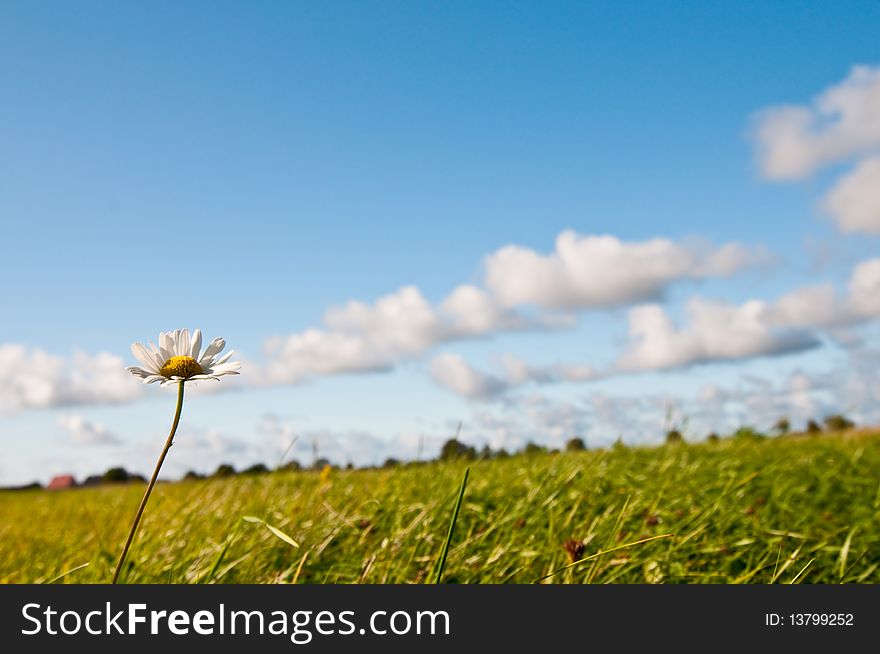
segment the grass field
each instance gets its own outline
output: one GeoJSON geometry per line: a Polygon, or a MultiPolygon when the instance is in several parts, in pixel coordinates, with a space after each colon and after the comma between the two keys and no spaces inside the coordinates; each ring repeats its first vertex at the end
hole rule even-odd
{"type": "MultiPolygon", "coordinates": [[[[473,462],[442,581],[450,583],[532,583],[571,562],[563,544],[570,539],[583,542],[583,561],[546,579],[545,583],[880,583],[880,434],[862,433],[627,449],[526,455],[473,462]],[[633,545],[629,543],[668,534],[672,536],[633,545]]],[[[443,545],[466,462],[444,462],[376,470],[290,472],[163,484],[156,487],[121,579],[130,583],[427,583],[443,545]]],[[[0,582],[108,583],[143,485],[52,491],[0,492],[0,582]]]]}

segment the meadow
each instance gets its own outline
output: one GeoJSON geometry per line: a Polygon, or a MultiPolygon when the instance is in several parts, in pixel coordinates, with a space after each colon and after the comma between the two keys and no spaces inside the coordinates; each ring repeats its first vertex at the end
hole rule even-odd
{"type": "MultiPolygon", "coordinates": [[[[502,459],[435,462],[366,470],[282,471],[259,475],[158,484],[120,580],[127,583],[430,583],[446,537],[464,471],[470,465],[469,478],[452,537],[442,581],[446,583],[535,583],[629,583],[880,583],[880,433],[862,432],[756,439],[723,439],[717,442],[571,452],[522,454],[502,459]]],[[[51,492],[39,490],[0,493],[0,583],[108,583],[144,486],[133,484],[51,492]]]]}

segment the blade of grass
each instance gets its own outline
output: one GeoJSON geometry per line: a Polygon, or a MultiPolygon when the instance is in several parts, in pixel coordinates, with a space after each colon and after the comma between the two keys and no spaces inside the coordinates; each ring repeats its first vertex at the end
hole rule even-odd
{"type": "Polygon", "coordinates": [[[294,575],[290,583],[295,584],[297,583],[300,576],[310,550],[306,550],[303,556],[298,565],[294,575]]]}
{"type": "Polygon", "coordinates": [[[67,576],[73,573],[85,568],[89,566],[89,563],[87,562],[60,574],[47,582],[47,584],[53,584],[57,582],[67,576]]]}
{"type": "Polygon", "coordinates": [[[781,567],[776,571],[772,577],[769,582],[771,584],[776,583],[781,576],[797,559],[803,546],[800,546],[787,558],[781,567]]]}
{"type": "MultiPolygon", "coordinates": [[[[613,528],[606,542],[606,548],[619,536],[621,524],[630,502],[631,496],[628,495],[619,512],[613,528]]],[[[591,583],[598,571],[599,559],[600,557],[597,556],[587,575],[585,582],[587,584],[591,583]]]]}
{"type": "Polygon", "coordinates": [[[273,534],[280,539],[293,547],[298,548],[299,544],[293,539],[278,528],[255,516],[243,516],[242,519],[247,522],[262,524],[273,534]]]}
{"type": "Polygon", "coordinates": [[[224,559],[226,554],[234,539],[241,523],[241,521],[236,521],[235,525],[231,533],[227,537],[212,567],[207,576],[206,580],[209,581],[213,579],[224,559]]]}
{"type": "Polygon", "coordinates": [[[470,467],[467,467],[464,474],[459,491],[456,503],[453,510],[446,538],[440,557],[437,564],[435,576],[435,584],[440,584],[446,561],[455,526],[463,499],[468,479],[470,467]]]}
{"type": "Polygon", "coordinates": [[[811,559],[797,574],[788,584],[794,584],[809,567],[811,566],[815,559],[811,559]]]}
{"type": "Polygon", "coordinates": [[[840,551],[838,565],[839,563],[839,579],[841,580],[844,578],[847,566],[846,565],[853,537],[859,526],[855,526],[850,531],[840,551]]]}

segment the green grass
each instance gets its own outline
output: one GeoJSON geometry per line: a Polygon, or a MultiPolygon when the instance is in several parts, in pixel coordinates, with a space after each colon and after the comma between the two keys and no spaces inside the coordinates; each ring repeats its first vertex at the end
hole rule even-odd
{"type": "MultiPolygon", "coordinates": [[[[869,433],[708,444],[534,455],[473,462],[443,571],[444,583],[530,583],[547,576],[541,583],[880,583],[880,437],[869,433]],[[572,566],[562,543],[571,538],[584,541],[583,560],[572,566]]],[[[155,489],[121,579],[129,583],[432,583],[468,462],[447,462],[380,470],[334,471],[325,482],[314,472],[280,472],[260,476],[161,484],[155,489]]],[[[144,487],[133,485],[54,492],[36,491],[0,493],[0,582],[107,583],[144,487]]]]}

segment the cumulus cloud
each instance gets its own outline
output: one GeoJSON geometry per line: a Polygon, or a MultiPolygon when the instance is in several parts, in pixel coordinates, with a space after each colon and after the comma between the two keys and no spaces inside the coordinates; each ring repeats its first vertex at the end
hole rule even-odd
{"type": "Polygon", "coordinates": [[[589,365],[557,363],[546,365],[532,365],[510,354],[501,357],[498,374],[485,373],[475,368],[460,355],[449,353],[445,353],[433,358],[429,368],[430,376],[437,385],[468,399],[477,400],[490,400],[498,397],[510,390],[528,384],[541,385],[568,381],[573,382],[593,381],[607,376],[609,373],[589,365]]]}
{"type": "MultiPolygon", "coordinates": [[[[582,236],[567,230],[559,235],[554,252],[544,255],[520,246],[507,246],[490,255],[485,262],[485,279],[482,287],[470,284],[460,285],[436,305],[429,302],[415,286],[406,286],[371,303],[353,301],[325,312],[323,326],[269,339],[265,346],[266,365],[263,376],[267,383],[296,383],[314,376],[390,370],[402,361],[418,357],[438,345],[468,339],[484,338],[503,332],[567,328],[577,323],[572,311],[615,307],[662,296],[665,290],[676,281],[728,276],[746,267],[768,261],[766,252],[733,243],[718,247],[699,242],[678,243],[664,238],[629,243],[610,236],[582,236]]],[[[441,359],[434,376],[473,394],[495,393],[495,380],[466,374],[462,367],[441,359]]]]}
{"type": "Polygon", "coordinates": [[[606,375],[603,371],[592,366],[583,364],[573,364],[557,363],[539,366],[529,364],[517,357],[508,355],[503,357],[501,361],[505,376],[509,383],[520,384],[530,382],[541,384],[562,381],[590,381],[598,379],[606,375]]]}
{"type": "Polygon", "coordinates": [[[431,376],[438,385],[468,399],[483,400],[494,399],[513,389],[532,384],[538,385],[563,382],[580,382],[593,381],[623,374],[656,370],[677,369],[710,362],[731,361],[803,351],[820,346],[821,342],[813,330],[774,323],[769,305],[761,301],[752,301],[739,305],[693,297],[686,306],[687,321],[679,327],[663,307],[655,304],[641,305],[630,310],[627,317],[629,326],[626,344],[616,360],[603,367],[578,364],[531,365],[513,356],[503,357],[499,375],[480,372],[458,355],[445,354],[434,359],[431,366],[431,376]]]}
{"type": "Polygon", "coordinates": [[[853,312],[857,317],[865,319],[880,316],[880,257],[860,263],[855,269],[849,283],[849,298],[853,312]]]}
{"type": "Polygon", "coordinates": [[[831,285],[812,286],[796,290],[766,305],[766,319],[776,325],[786,327],[833,328],[848,327],[880,317],[880,258],[860,262],[854,269],[847,283],[845,293],[840,293],[831,285]]]}
{"type": "Polygon", "coordinates": [[[769,260],[766,252],[750,249],[734,242],[717,248],[704,243],[679,243],[662,237],[641,242],[624,242],[615,237],[582,235],[568,229],[557,237],[554,252],[542,254],[525,247],[509,245],[488,256],[485,261],[485,287],[505,306],[528,304],[557,309],[596,309],[614,307],[660,298],[673,282],[729,276],[745,268],[769,260]]]}
{"type": "Polygon", "coordinates": [[[120,439],[101,424],[91,422],[80,415],[68,415],[58,418],[58,424],[69,433],[74,443],[80,445],[117,445],[121,444],[120,439]]]}
{"type": "Polygon", "coordinates": [[[853,326],[880,317],[880,259],[872,259],[861,263],[854,268],[845,293],[840,293],[830,284],[799,289],[771,302],[753,300],[739,305],[694,298],[687,305],[688,324],[683,328],[676,327],[664,308],[654,305],[635,307],[629,314],[630,344],[618,362],[617,367],[621,371],[644,370],[683,367],[700,363],[782,354],[810,349],[820,344],[820,334],[836,328],[853,326]]]}
{"type": "Polygon", "coordinates": [[[437,305],[433,305],[413,286],[404,287],[369,304],[357,301],[329,310],[324,318],[325,329],[314,328],[287,336],[270,339],[266,346],[267,378],[274,383],[294,383],[314,375],[388,370],[400,361],[415,357],[438,344],[451,341],[484,337],[500,332],[550,328],[563,324],[553,317],[527,317],[508,308],[501,307],[486,290],[470,285],[458,287],[437,305]]]}
{"type": "Polygon", "coordinates": [[[793,180],[805,178],[824,166],[865,154],[880,148],[880,67],[855,66],[843,81],[828,88],[806,105],[787,105],[772,107],[760,112],[755,118],[753,135],[756,143],[758,159],[762,172],[767,178],[777,180],[793,180]]]}
{"type": "MultiPolygon", "coordinates": [[[[855,233],[880,234],[880,156],[872,156],[863,160],[851,171],[839,179],[823,200],[823,208],[831,217],[842,233],[855,233]]],[[[877,110],[880,112],[880,103],[877,110]]]]}
{"type": "Polygon", "coordinates": [[[773,301],[752,300],[739,304],[694,297],[685,304],[683,325],[677,324],[667,309],[658,304],[639,305],[628,311],[628,337],[622,351],[614,362],[598,367],[585,364],[560,363],[549,365],[532,365],[510,355],[502,357],[499,374],[485,373],[474,368],[458,355],[445,354],[435,359],[431,369],[432,378],[439,385],[469,399],[493,399],[523,385],[591,381],[627,373],[682,368],[711,362],[734,361],[799,352],[821,346],[823,336],[830,337],[844,347],[852,348],[860,343],[855,327],[880,317],[880,258],[863,261],[855,267],[842,293],[830,284],[800,288],[773,301]]]}
{"type": "Polygon", "coordinates": [[[696,298],[687,303],[688,326],[679,329],[660,305],[648,305],[635,308],[629,314],[629,345],[618,361],[617,368],[621,371],[635,371],[685,367],[693,364],[789,353],[817,347],[820,343],[817,337],[808,331],[775,327],[766,318],[767,308],[765,302],[751,301],[739,306],[696,298]]]}
{"type": "Polygon", "coordinates": [[[757,114],[754,125],[754,137],[761,171],[766,178],[777,181],[802,179],[827,166],[845,161],[856,160],[855,166],[836,180],[820,202],[821,211],[828,214],[841,233],[880,234],[880,117],[880,67],[856,66],[843,81],[825,90],[808,105],[788,105],[770,108],[757,114]]]}
{"type": "Polygon", "coordinates": [[[132,378],[124,369],[123,358],[104,352],[93,355],[78,351],[69,357],[56,356],[38,348],[31,348],[17,344],[0,345],[0,413],[13,414],[28,409],[93,404],[110,404],[128,402],[140,396],[143,391],[142,386],[132,382],[132,378]]]}
{"type": "Polygon", "coordinates": [[[435,357],[430,365],[430,376],[437,384],[462,396],[474,399],[487,399],[495,396],[507,389],[508,385],[499,378],[479,372],[469,364],[459,355],[446,353],[435,357]]]}

